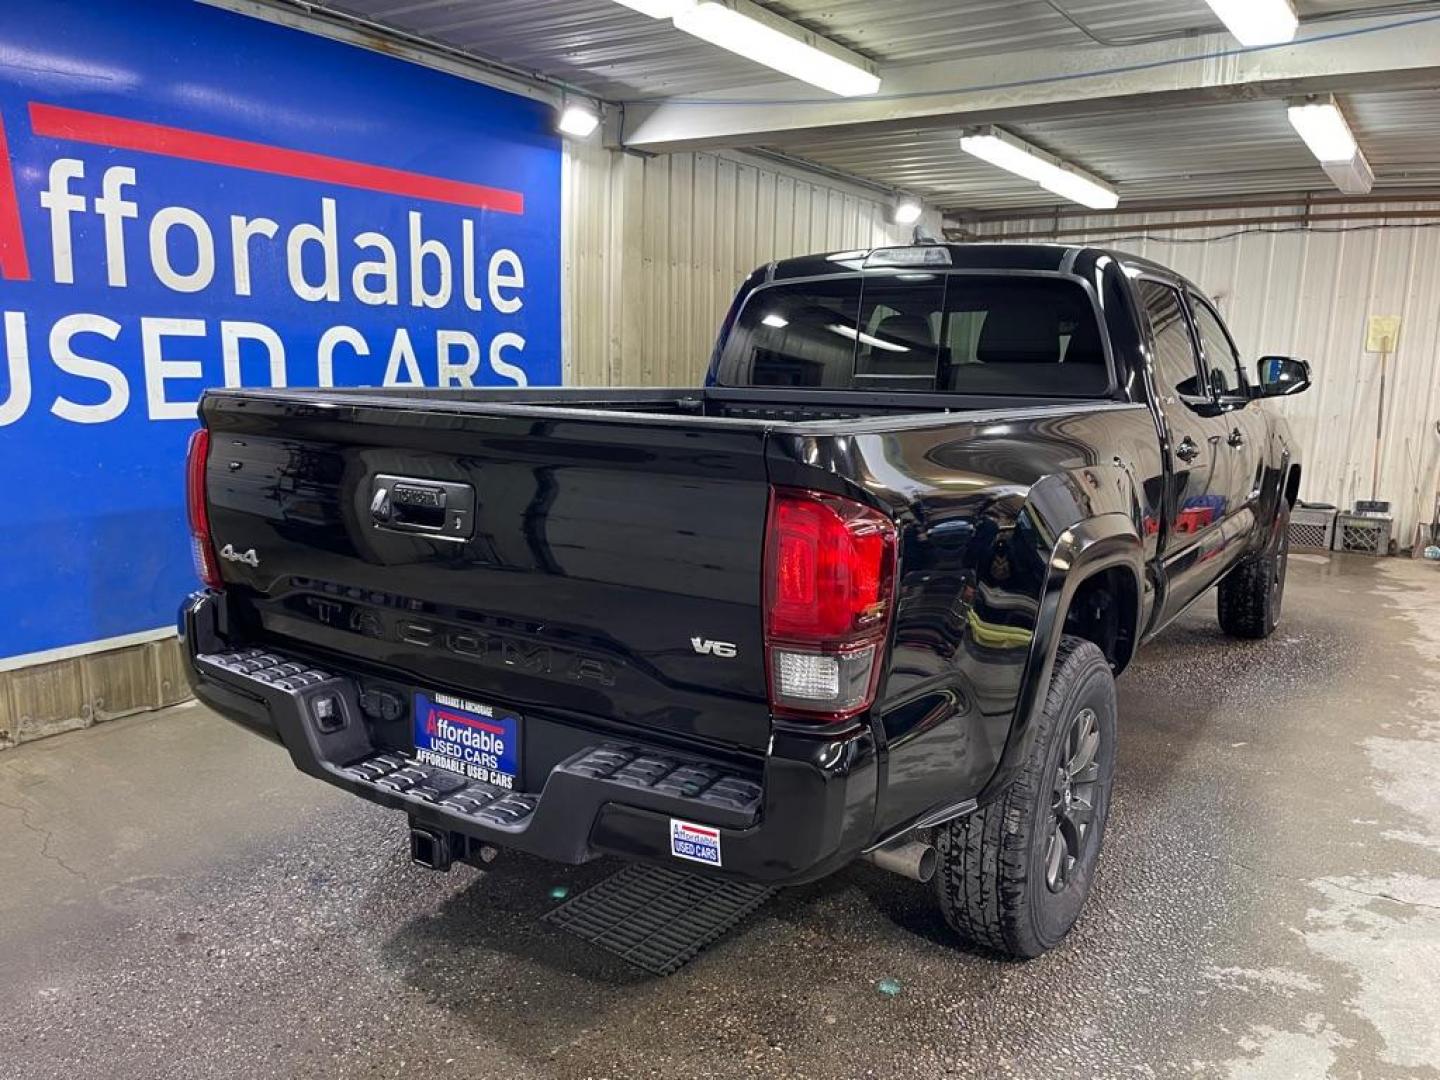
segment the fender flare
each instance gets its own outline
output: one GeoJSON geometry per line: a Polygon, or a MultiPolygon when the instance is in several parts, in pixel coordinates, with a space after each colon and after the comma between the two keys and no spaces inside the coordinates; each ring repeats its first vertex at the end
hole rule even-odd
{"type": "Polygon", "coordinates": [[[1109,512],[1075,523],[1060,534],[1049,556],[1033,638],[1023,674],[1010,729],[1000,762],[977,800],[982,806],[1007,786],[1025,762],[1033,744],[1037,722],[1045,700],[1070,604],[1078,588],[1095,574],[1116,567],[1127,568],[1135,577],[1134,625],[1137,639],[1143,627],[1141,616],[1144,575],[1144,546],[1132,520],[1126,513],[1109,512]]]}

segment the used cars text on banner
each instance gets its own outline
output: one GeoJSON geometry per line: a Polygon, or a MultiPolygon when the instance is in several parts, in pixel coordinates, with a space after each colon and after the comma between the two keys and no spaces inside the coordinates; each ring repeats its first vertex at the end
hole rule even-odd
{"type": "Polygon", "coordinates": [[[124,0],[52,0],[10,10],[0,25],[0,475],[6,494],[0,518],[0,660],[165,627],[193,578],[184,518],[183,460],[201,390],[216,386],[526,386],[560,382],[560,147],[549,106],[407,62],[187,0],[154,0],[138,10],[124,0]]]}

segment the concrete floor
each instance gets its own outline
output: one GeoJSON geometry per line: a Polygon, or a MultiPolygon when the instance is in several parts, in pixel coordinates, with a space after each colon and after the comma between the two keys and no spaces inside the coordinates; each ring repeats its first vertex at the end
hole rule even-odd
{"type": "Polygon", "coordinates": [[[817,885],[784,893],[675,977],[652,979],[538,922],[556,884],[578,890],[611,872],[606,864],[571,870],[511,856],[484,874],[465,868],[441,877],[408,865],[402,819],[293,773],[280,752],[195,707],[118,722],[0,754],[0,1077],[638,1077],[642,1076],[1429,1077],[1440,1075],[1440,566],[1299,555],[1292,563],[1286,619],[1273,640],[1252,646],[1223,639],[1207,603],[1165,634],[1122,680],[1119,782],[1096,893],[1065,948],[1024,965],[950,948],[924,888],[859,866],[817,885]],[[900,980],[896,997],[876,991],[881,978],[900,980]]]}

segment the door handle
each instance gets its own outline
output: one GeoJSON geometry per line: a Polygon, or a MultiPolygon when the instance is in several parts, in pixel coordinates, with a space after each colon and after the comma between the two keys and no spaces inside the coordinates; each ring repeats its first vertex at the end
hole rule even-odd
{"type": "Polygon", "coordinates": [[[1232,447],[1240,447],[1244,445],[1245,441],[1244,435],[1240,429],[1237,427],[1232,430],[1227,439],[1228,445],[1232,447]]]}
{"type": "Polygon", "coordinates": [[[1194,461],[1199,455],[1199,445],[1187,434],[1175,448],[1175,456],[1184,462],[1189,463],[1194,461]]]}
{"type": "Polygon", "coordinates": [[[467,541],[473,535],[476,500],[474,489],[466,484],[384,474],[374,476],[371,484],[369,510],[373,527],[387,531],[427,535],[439,540],[467,541]]]}

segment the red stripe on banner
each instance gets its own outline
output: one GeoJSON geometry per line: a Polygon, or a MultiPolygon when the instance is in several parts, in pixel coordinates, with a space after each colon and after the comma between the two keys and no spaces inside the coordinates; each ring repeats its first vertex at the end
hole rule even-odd
{"type": "Polygon", "coordinates": [[[437,716],[453,723],[480,729],[498,735],[505,735],[505,727],[488,723],[458,714],[448,712],[432,706],[431,711],[431,717],[437,716]]]}
{"type": "Polygon", "coordinates": [[[30,279],[28,260],[20,219],[13,172],[10,160],[3,121],[0,117],[0,277],[10,280],[24,281],[30,279]]]}
{"type": "Polygon", "coordinates": [[[524,213],[524,193],[247,141],[39,103],[29,103],[32,130],[38,135],[72,140],[380,192],[515,214],[524,213]]]}

